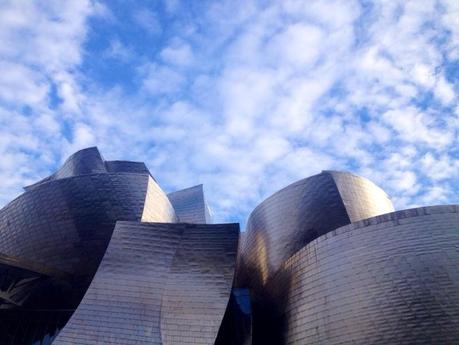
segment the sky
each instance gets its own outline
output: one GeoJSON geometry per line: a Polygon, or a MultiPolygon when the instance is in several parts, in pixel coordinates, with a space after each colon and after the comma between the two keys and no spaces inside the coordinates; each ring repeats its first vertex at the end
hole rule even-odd
{"type": "Polygon", "coordinates": [[[378,0],[310,0],[254,1],[250,0],[192,1],[91,1],[87,0],[59,1],[0,0],[0,207],[22,193],[22,187],[49,175],[74,151],[97,145],[105,159],[144,161],[163,189],[168,192],[203,183],[216,222],[244,222],[255,206],[272,193],[291,183],[324,170],[347,170],[368,178],[384,189],[391,197],[397,209],[434,204],[459,203],[459,0],[378,0]]]}

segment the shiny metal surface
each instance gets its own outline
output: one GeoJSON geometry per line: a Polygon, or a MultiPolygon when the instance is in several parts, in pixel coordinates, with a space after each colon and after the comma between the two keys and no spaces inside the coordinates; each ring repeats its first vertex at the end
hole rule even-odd
{"type": "Polygon", "coordinates": [[[168,197],[174,208],[180,222],[203,224],[213,223],[212,221],[210,209],[206,202],[203,188],[203,184],[173,192],[168,194],[168,197]]]}
{"type": "Polygon", "coordinates": [[[127,222],[118,222],[106,253],[93,281],[80,305],[66,326],[53,344],[214,344],[230,295],[235,266],[239,229],[237,224],[204,225],[127,222]]]}
{"type": "Polygon", "coordinates": [[[305,245],[316,238],[334,229],[360,219],[394,211],[393,207],[385,192],[365,178],[344,172],[323,171],[319,174],[296,182],[273,194],[255,208],[248,220],[244,247],[241,253],[241,268],[238,272],[238,285],[242,287],[247,286],[254,288],[264,285],[268,279],[288,258],[305,245]]]}
{"type": "Polygon", "coordinates": [[[0,291],[4,301],[10,298],[9,304],[18,308],[10,308],[10,313],[0,312],[0,324],[8,325],[10,336],[0,337],[0,344],[35,344],[38,340],[33,334],[48,336],[64,325],[72,310],[76,308],[96,271],[109,243],[117,220],[173,222],[177,220],[174,210],[165,193],[161,190],[142,163],[118,161],[105,163],[96,147],[78,151],[71,156],[57,172],[37,183],[26,188],[26,192],[0,210],[0,280],[4,278],[0,291]],[[35,322],[32,318],[39,309],[45,329],[34,331],[23,337],[24,343],[18,340],[35,322]],[[46,328],[48,321],[56,326],[50,334],[46,328]]]}
{"type": "Polygon", "coordinates": [[[369,180],[360,176],[350,173],[346,173],[335,171],[325,171],[332,175],[339,192],[341,198],[351,222],[356,222],[364,219],[394,211],[393,205],[387,194],[379,187],[369,180]]]}
{"type": "Polygon", "coordinates": [[[176,221],[175,212],[167,197],[146,170],[131,168],[138,167],[139,163],[118,161],[115,165],[109,164],[110,169],[118,172],[109,172],[97,148],[88,148],[73,154],[56,173],[26,189],[24,193],[0,210],[0,253],[39,263],[73,274],[94,274],[108,244],[115,224],[117,220],[172,222],[176,221]]]}
{"type": "Polygon", "coordinates": [[[459,206],[427,207],[396,212],[384,191],[366,179],[349,173],[326,171],[288,186],[263,201],[251,214],[244,234],[240,234],[238,224],[208,224],[210,217],[201,185],[166,195],[153,178],[143,162],[105,161],[95,147],[73,154],[56,173],[26,188],[26,192],[0,210],[0,345],[49,345],[62,330],[53,344],[163,344],[174,345],[201,344],[228,345],[341,344],[453,344],[459,337],[459,206]]]}
{"type": "Polygon", "coordinates": [[[459,333],[459,205],[426,207],[395,212],[368,219],[339,228],[313,241],[291,257],[268,285],[268,290],[285,292],[284,304],[281,313],[286,326],[283,341],[277,344],[458,344],[459,333]]]}
{"type": "Polygon", "coordinates": [[[107,171],[102,157],[99,151],[96,147],[91,147],[89,148],[83,149],[72,154],[57,171],[51,175],[29,186],[24,187],[25,191],[30,190],[46,182],[64,178],[97,173],[106,173],[107,171]]]}
{"type": "Polygon", "coordinates": [[[139,221],[143,219],[168,222],[175,220],[174,212],[165,195],[161,199],[150,200],[159,194],[153,192],[155,183],[149,176],[144,174],[106,173],[78,176],[46,182],[19,196],[0,211],[0,252],[40,263],[73,274],[94,274],[108,244],[115,224],[117,220],[128,220],[139,221]],[[163,202],[160,208],[159,200],[163,202]],[[153,205],[159,205],[156,210],[153,205]]]}

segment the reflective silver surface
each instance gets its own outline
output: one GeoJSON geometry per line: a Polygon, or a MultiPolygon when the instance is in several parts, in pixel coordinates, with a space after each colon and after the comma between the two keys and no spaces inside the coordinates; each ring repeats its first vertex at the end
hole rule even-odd
{"type": "Polygon", "coordinates": [[[241,268],[238,272],[238,284],[243,287],[247,286],[255,288],[266,283],[269,276],[275,272],[288,258],[305,245],[316,238],[338,227],[360,219],[394,211],[393,207],[385,192],[366,179],[349,173],[341,172],[325,171],[317,175],[296,182],[273,194],[256,207],[248,219],[245,243],[241,253],[241,268]]]}
{"type": "Polygon", "coordinates": [[[95,147],[73,154],[56,173],[26,188],[26,192],[0,210],[0,345],[49,345],[62,330],[54,344],[197,344],[232,345],[335,344],[454,344],[459,338],[459,206],[428,207],[395,212],[387,195],[369,180],[349,173],[326,171],[288,186],[265,200],[250,215],[245,234],[240,234],[238,224],[210,224],[209,209],[205,201],[202,184],[166,195],[153,178],[143,162],[105,161],[95,147]]]}
{"type": "Polygon", "coordinates": [[[89,289],[77,310],[53,344],[214,344],[230,295],[235,266],[239,229],[237,224],[204,225],[127,222],[118,222],[108,249],[89,289]]]}
{"type": "Polygon", "coordinates": [[[16,306],[0,314],[0,324],[9,331],[0,335],[0,344],[35,344],[41,339],[47,343],[64,324],[81,299],[98,267],[110,240],[115,224],[118,220],[174,222],[178,219],[168,198],[151,176],[143,163],[118,161],[108,162],[103,160],[97,148],[89,148],[78,152],[71,156],[57,172],[37,183],[26,188],[26,192],[0,210],[0,306],[16,306]]]}
{"type": "Polygon", "coordinates": [[[457,344],[459,340],[459,205],[418,208],[392,213],[358,222],[339,228],[320,237],[303,248],[288,260],[270,283],[268,289],[286,291],[285,305],[283,310],[286,326],[283,343],[290,344],[457,344]]]}
{"type": "Polygon", "coordinates": [[[180,222],[207,224],[212,222],[210,209],[206,202],[203,188],[202,184],[174,192],[168,194],[168,197],[174,208],[180,222]]]}
{"type": "Polygon", "coordinates": [[[175,214],[166,196],[159,189],[148,174],[105,173],[78,176],[54,180],[43,183],[29,190],[11,202],[0,211],[0,252],[9,255],[30,260],[74,274],[93,274],[103,255],[110,239],[116,220],[124,220],[175,221],[175,214]]]}

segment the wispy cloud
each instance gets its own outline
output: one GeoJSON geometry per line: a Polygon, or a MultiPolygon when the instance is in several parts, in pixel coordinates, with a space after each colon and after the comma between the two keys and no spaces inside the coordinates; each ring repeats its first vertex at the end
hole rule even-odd
{"type": "Polygon", "coordinates": [[[3,203],[19,192],[20,187],[48,173],[70,152],[85,146],[98,144],[107,158],[145,160],[163,187],[172,190],[199,183],[205,184],[209,200],[218,220],[245,220],[248,213],[262,198],[291,182],[326,169],[352,170],[370,178],[391,194],[399,208],[428,203],[459,202],[455,192],[459,184],[458,157],[459,105],[458,101],[459,49],[459,8],[456,1],[305,1],[286,0],[281,2],[231,1],[185,2],[165,1],[142,7],[121,2],[51,2],[46,5],[24,2],[4,3],[0,13],[0,65],[3,77],[0,81],[0,149],[4,158],[0,164],[3,203]]]}

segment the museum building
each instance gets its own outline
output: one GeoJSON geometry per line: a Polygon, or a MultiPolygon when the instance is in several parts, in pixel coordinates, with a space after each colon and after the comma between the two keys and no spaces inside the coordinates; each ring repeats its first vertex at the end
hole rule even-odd
{"type": "Polygon", "coordinates": [[[459,205],[432,206],[396,211],[386,193],[368,179],[346,172],[325,171],[289,185],[261,202],[250,214],[245,232],[240,232],[238,224],[214,224],[201,185],[165,194],[144,163],[104,160],[96,147],[75,152],[55,173],[25,188],[25,192],[0,210],[0,345],[95,344],[144,345],[149,344],[268,345],[299,344],[457,344],[459,337],[459,205]]]}

